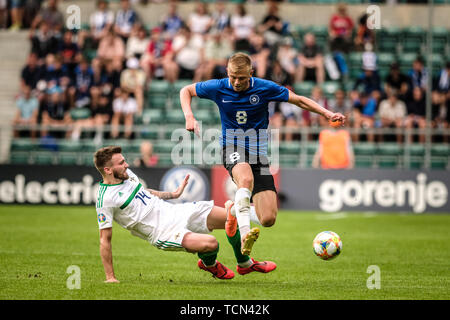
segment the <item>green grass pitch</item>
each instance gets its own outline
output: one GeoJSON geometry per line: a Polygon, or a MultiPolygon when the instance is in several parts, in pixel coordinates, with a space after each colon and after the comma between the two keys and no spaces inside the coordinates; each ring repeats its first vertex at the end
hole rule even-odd
{"type": "MultiPolygon", "coordinates": [[[[128,299],[201,300],[214,299],[223,300],[356,299],[450,299],[449,263],[450,253],[448,242],[450,215],[376,214],[352,213],[326,214],[318,212],[280,211],[276,224],[270,228],[262,228],[260,239],[256,242],[252,256],[258,259],[269,259],[277,263],[277,269],[269,274],[250,274],[225,281],[214,279],[210,274],[197,269],[197,255],[179,252],[162,252],[114,224],[113,231],[113,251],[115,271],[121,284],[105,284],[103,269],[99,254],[98,230],[95,209],[90,207],[28,206],[0,206],[0,299],[128,299]],[[342,237],[343,247],[342,254],[333,261],[322,261],[312,253],[312,241],[316,234],[325,230],[336,231],[342,237]],[[66,285],[68,277],[67,268],[72,265],[78,266],[81,271],[81,289],[69,290],[66,285]],[[367,289],[367,280],[372,275],[366,272],[371,264],[380,267],[380,289],[367,289]]],[[[218,260],[235,270],[234,257],[223,230],[212,233],[219,239],[220,249],[218,260]]]]}

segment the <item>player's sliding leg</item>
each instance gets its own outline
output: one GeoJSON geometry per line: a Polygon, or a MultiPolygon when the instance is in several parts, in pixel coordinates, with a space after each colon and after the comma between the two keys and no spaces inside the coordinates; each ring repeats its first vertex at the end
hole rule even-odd
{"type": "Polygon", "coordinates": [[[241,243],[240,234],[236,217],[232,213],[234,210],[234,203],[229,199],[225,204],[225,208],[227,212],[227,220],[225,226],[226,235],[228,240],[232,247],[238,264],[237,266],[237,270],[239,274],[243,275],[254,271],[263,273],[267,273],[272,271],[276,268],[276,264],[270,261],[259,262],[251,258],[247,255],[242,254],[241,249],[241,243]]]}
{"type": "Polygon", "coordinates": [[[216,260],[219,249],[219,244],[214,236],[205,234],[201,234],[190,232],[183,237],[182,246],[189,252],[197,253],[200,259],[198,262],[198,267],[203,270],[210,272],[214,277],[221,279],[230,279],[234,278],[234,272],[216,260]]]}

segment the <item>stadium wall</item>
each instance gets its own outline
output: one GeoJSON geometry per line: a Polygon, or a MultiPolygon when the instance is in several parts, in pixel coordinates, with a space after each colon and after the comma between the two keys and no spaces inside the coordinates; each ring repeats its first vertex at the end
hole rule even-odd
{"type": "MultiPolygon", "coordinates": [[[[423,213],[430,212],[450,213],[449,191],[450,187],[450,171],[382,170],[366,170],[362,169],[346,170],[306,170],[285,168],[275,174],[275,181],[281,200],[280,205],[282,209],[323,211],[328,212],[358,211],[399,212],[423,213]]],[[[93,167],[47,166],[31,166],[3,165],[0,171],[0,204],[30,204],[95,205],[99,183],[101,177],[93,167]]],[[[182,166],[170,168],[136,168],[132,170],[142,179],[142,184],[148,188],[160,190],[175,190],[186,174],[190,174],[190,184],[178,202],[207,200],[212,199],[219,205],[223,205],[225,199],[233,198],[236,187],[223,167],[219,166],[211,169],[201,169],[189,166],[182,166]]]]}
{"type": "MultiPolygon", "coordinates": [[[[397,26],[395,27],[420,26],[426,28],[428,27],[428,9],[427,5],[415,4],[398,4],[394,5],[376,4],[380,9],[381,27],[397,26]]],[[[336,5],[322,4],[305,4],[281,3],[279,12],[285,21],[289,22],[293,25],[300,25],[304,26],[315,25],[326,25],[336,9],[336,5]]],[[[134,5],[144,23],[152,27],[158,24],[166,13],[168,7],[167,3],[152,3],[145,5],[134,5]]],[[[80,9],[82,23],[88,23],[90,14],[95,10],[95,5],[96,1],[88,0],[80,0],[76,1],[65,1],[60,3],[60,10],[68,16],[68,6],[77,5],[80,9]]],[[[450,15],[450,6],[445,4],[435,4],[433,12],[433,22],[434,26],[450,27],[450,23],[448,19],[450,15]]],[[[267,10],[267,4],[263,3],[247,3],[247,10],[255,17],[256,21],[261,21],[267,10]]],[[[370,4],[348,5],[348,14],[356,21],[364,13],[370,4]]],[[[196,5],[195,1],[179,3],[178,7],[178,11],[181,17],[186,18],[193,12],[196,5]]],[[[235,12],[235,3],[227,3],[227,10],[231,13],[235,12]]],[[[118,9],[119,1],[110,4],[110,8],[115,11],[118,9]]],[[[214,4],[210,3],[210,9],[214,9],[214,4]]]]}

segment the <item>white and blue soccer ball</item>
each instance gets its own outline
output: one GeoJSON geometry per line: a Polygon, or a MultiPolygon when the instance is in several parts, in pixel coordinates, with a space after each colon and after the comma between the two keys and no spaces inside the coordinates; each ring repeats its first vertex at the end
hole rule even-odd
{"type": "Polygon", "coordinates": [[[324,260],[328,260],[332,259],[336,257],[341,253],[342,249],[342,243],[341,239],[337,233],[330,231],[323,231],[318,234],[313,241],[313,250],[316,255],[320,258],[324,260]]]}

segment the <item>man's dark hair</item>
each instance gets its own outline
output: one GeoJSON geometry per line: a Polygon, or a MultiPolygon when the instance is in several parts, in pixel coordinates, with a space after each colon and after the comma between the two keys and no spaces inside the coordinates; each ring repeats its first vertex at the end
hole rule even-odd
{"type": "Polygon", "coordinates": [[[122,148],[119,146],[108,146],[100,149],[95,152],[93,160],[94,164],[97,169],[102,175],[104,174],[104,170],[103,169],[111,160],[114,154],[118,154],[122,153],[122,148]]]}

